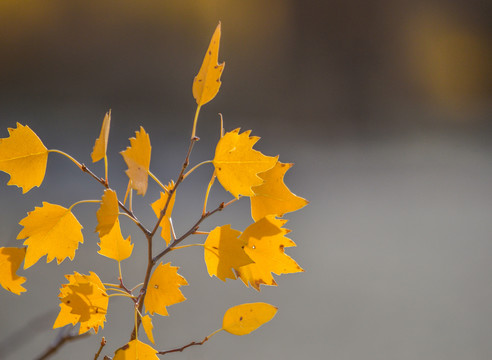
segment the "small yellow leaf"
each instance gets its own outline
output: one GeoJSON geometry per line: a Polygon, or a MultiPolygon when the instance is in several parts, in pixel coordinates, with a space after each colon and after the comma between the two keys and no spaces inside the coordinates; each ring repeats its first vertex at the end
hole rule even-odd
{"type": "Polygon", "coordinates": [[[21,239],[28,238],[23,242],[27,247],[26,257],[24,263],[24,270],[35,264],[42,256],[47,255],[47,264],[56,258],[59,265],[67,256],[73,261],[79,243],[83,243],[82,226],[78,221],[70,210],[58,205],[43,202],[43,207],[36,207],[34,211],[29,212],[27,216],[18,223],[24,227],[18,235],[16,239],[21,239]]]}
{"type": "Polygon", "coordinates": [[[256,174],[264,172],[272,168],[276,164],[278,157],[265,156],[260,152],[252,148],[260,138],[255,136],[250,138],[250,130],[239,134],[239,128],[225,134],[219,141],[217,145],[213,162],[216,174],[218,179],[224,188],[237,198],[240,194],[247,196],[255,195],[251,187],[260,185],[264,181],[256,174]]]}
{"type": "Polygon", "coordinates": [[[93,328],[97,334],[99,327],[104,328],[109,299],[105,288],[97,274],[90,272],[90,275],[85,275],[75,272],[74,275],[67,275],[65,276],[69,282],[68,284],[63,284],[60,290],[59,298],[61,302],[59,314],[52,328],[58,328],[70,324],[75,325],[80,322],[79,334],[84,333],[93,328]]]}
{"type": "Polygon", "coordinates": [[[7,185],[15,185],[22,188],[24,194],[36,186],[40,186],[43,181],[45,175],[48,156],[48,151],[37,135],[27,126],[17,123],[17,128],[8,128],[9,138],[0,138],[0,170],[9,174],[11,178],[7,185]]]}
{"type": "Polygon", "coordinates": [[[160,360],[157,356],[157,351],[149,345],[142,342],[137,339],[135,339],[116,351],[113,360],[160,360]]]}
{"type": "Polygon", "coordinates": [[[225,62],[218,64],[218,56],[221,32],[221,25],[220,21],[213,35],[198,74],[194,79],[193,86],[193,95],[196,101],[199,106],[203,105],[212,100],[218,92],[221,85],[220,78],[224,68],[225,62]]]}
{"type": "Polygon", "coordinates": [[[308,201],[294,194],[288,189],[283,180],[286,172],[294,165],[278,162],[273,168],[263,173],[258,174],[265,182],[260,185],[252,188],[255,195],[250,197],[251,203],[251,208],[252,216],[255,221],[260,219],[265,216],[273,214],[281,217],[286,213],[295,211],[307,205],[308,201]]]}
{"type": "Polygon", "coordinates": [[[115,191],[110,189],[106,189],[103,194],[101,203],[100,207],[96,213],[98,223],[95,231],[98,232],[100,237],[107,235],[111,230],[115,224],[119,214],[119,206],[117,196],[115,191]]]}
{"type": "Polygon", "coordinates": [[[277,219],[272,215],[268,215],[249,226],[243,233],[240,238],[246,241],[248,245],[245,248],[245,252],[255,263],[243,266],[237,270],[237,274],[246,286],[250,285],[260,292],[260,284],[277,286],[271,273],[280,274],[294,273],[304,271],[294,260],[284,253],[284,248],[289,247],[296,246],[294,242],[284,236],[291,231],[282,227],[288,220],[277,219]]]}
{"type": "Polygon", "coordinates": [[[131,240],[130,236],[125,240],[122,235],[120,226],[118,218],[115,223],[112,229],[107,235],[100,237],[100,244],[99,242],[100,249],[98,252],[99,254],[115,260],[119,262],[128,258],[131,256],[134,244],[131,244],[131,240]]]}
{"type": "Polygon", "coordinates": [[[149,135],[145,131],[143,127],[140,127],[140,130],[136,132],[136,138],[130,138],[130,147],[123,151],[121,153],[128,167],[126,173],[130,179],[132,188],[137,191],[137,194],[144,196],[147,190],[148,182],[148,174],[150,166],[151,154],[151,147],[149,135]]]}
{"type": "Polygon", "coordinates": [[[0,285],[7,290],[15,294],[20,295],[21,292],[25,292],[26,290],[22,285],[26,280],[26,278],[17,275],[16,272],[20,266],[21,263],[24,259],[26,251],[26,248],[4,247],[0,247],[0,285]]]}
{"type": "MultiPolygon", "coordinates": [[[[169,245],[171,238],[171,225],[170,220],[175,201],[176,193],[174,192],[170,201],[168,207],[164,216],[160,224],[161,230],[161,237],[165,240],[167,245],[169,245]]],[[[160,192],[160,198],[150,205],[151,206],[158,220],[160,217],[161,211],[162,211],[167,201],[169,196],[169,192],[174,188],[174,184],[172,180],[165,188],[166,192],[160,192]]]]}
{"type": "Polygon", "coordinates": [[[173,267],[168,263],[164,265],[161,263],[154,271],[148,285],[144,303],[146,311],[152,315],[155,313],[165,316],[169,316],[166,307],[186,300],[179,288],[181,285],[188,285],[186,279],[177,273],[178,267],[173,267]]]}
{"type": "Polygon", "coordinates": [[[222,329],[234,335],[238,335],[239,336],[248,334],[260,327],[262,325],[271,320],[275,315],[277,311],[277,307],[266,303],[259,302],[255,303],[249,303],[236,306],[227,310],[224,316],[223,321],[222,329]]]}
{"type": "Polygon", "coordinates": [[[154,338],[153,335],[153,326],[151,318],[149,315],[144,315],[146,316],[141,317],[142,325],[147,336],[150,341],[154,344],[155,344],[154,338]]]}
{"type": "Polygon", "coordinates": [[[99,138],[95,140],[95,144],[93,148],[93,152],[91,154],[92,160],[94,163],[102,159],[106,156],[108,140],[110,128],[111,116],[111,109],[106,114],[104,118],[99,138]]]}
{"type": "Polygon", "coordinates": [[[214,275],[223,281],[226,281],[226,278],[236,279],[235,273],[231,269],[237,270],[242,266],[252,263],[253,261],[245,252],[244,248],[247,244],[246,240],[238,238],[242,232],[233,229],[228,225],[224,225],[216,228],[210,232],[204,244],[204,257],[208,272],[210,276],[214,275]]]}

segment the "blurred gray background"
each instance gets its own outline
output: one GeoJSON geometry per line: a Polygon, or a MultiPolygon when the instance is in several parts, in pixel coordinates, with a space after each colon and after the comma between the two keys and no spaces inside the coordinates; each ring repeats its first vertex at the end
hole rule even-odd
{"type": "MultiPolygon", "coordinates": [[[[119,153],[129,145],[128,140],[141,125],[149,132],[153,148],[151,170],[164,182],[177,176],[187,148],[195,107],[190,87],[218,21],[222,21],[222,38],[219,59],[226,62],[222,87],[216,98],[202,109],[197,132],[201,138],[192,155],[192,164],[212,158],[219,131],[218,112],[224,115],[226,130],[240,127],[262,137],[256,148],[269,155],[280,154],[280,161],[296,163],[285,179],[290,189],[312,202],[304,210],[286,215],[297,247],[286,250],[307,272],[277,277],[279,287],[264,287],[259,294],[236,281],[209,279],[199,247],[178,251],[167,258],[191,284],[181,289],[188,300],[168,308],[170,316],[154,318],[156,349],[165,350],[199,340],[221,326],[224,310],[242,302],[265,301],[280,307],[274,320],[248,336],[236,337],[222,332],[204,345],[165,357],[171,359],[396,359],[492,359],[492,190],[492,66],[492,3],[484,1],[360,1],[218,1],[6,1],[0,3],[0,138],[18,122],[29,125],[50,149],[64,149],[102,176],[102,164],[91,164],[90,155],[105,112],[112,108],[112,125],[109,142],[110,183],[122,196],[126,187],[125,165],[119,153]]],[[[0,359],[35,359],[56,338],[58,331],[50,329],[58,312],[58,291],[66,273],[95,271],[106,282],[116,281],[118,264],[97,254],[95,205],[78,205],[73,211],[84,226],[85,241],[72,262],[46,264],[44,260],[20,274],[27,277],[28,292],[19,297],[0,289],[0,359]]],[[[51,153],[44,185],[23,196],[18,188],[5,186],[9,175],[0,174],[0,246],[21,246],[18,221],[43,201],[68,206],[81,199],[99,199],[103,189],[64,158],[51,153]]],[[[129,339],[133,308],[124,298],[112,298],[105,329],[90,338],[64,346],[52,359],[92,359],[102,336],[110,340],[102,353],[109,355],[129,339]]],[[[179,190],[173,218],[178,234],[184,233],[200,214],[204,191],[213,169],[203,166],[179,190]]],[[[133,257],[122,262],[125,281],[130,285],[140,283],[145,270],[145,239],[122,217],[124,235],[131,234],[135,247],[133,257]]],[[[251,223],[246,199],[204,222],[202,230],[229,223],[241,231],[251,223]]],[[[150,227],[155,220],[149,204],[158,198],[158,187],[151,183],[145,199],[135,198],[135,214],[150,227]]],[[[215,185],[209,207],[232,197],[215,185]]],[[[198,236],[186,243],[204,241],[198,236]]]]}

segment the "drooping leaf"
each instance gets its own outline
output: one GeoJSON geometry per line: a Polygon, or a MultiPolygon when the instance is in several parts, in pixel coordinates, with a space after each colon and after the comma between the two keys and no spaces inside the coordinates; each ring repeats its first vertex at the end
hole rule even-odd
{"type": "Polygon", "coordinates": [[[238,335],[239,336],[248,334],[260,327],[262,325],[271,320],[275,315],[277,311],[277,307],[263,302],[259,302],[255,303],[249,303],[235,306],[227,310],[224,316],[223,321],[222,329],[234,335],[238,335]]]}
{"type": "Polygon", "coordinates": [[[286,213],[295,211],[307,205],[308,201],[292,193],[284,183],[284,179],[285,173],[294,165],[278,162],[273,168],[263,173],[258,173],[259,177],[263,179],[264,183],[258,186],[253,187],[254,196],[250,196],[252,217],[255,221],[260,219],[265,216],[273,214],[281,217],[286,213]]]}
{"type": "Polygon", "coordinates": [[[110,128],[111,116],[111,109],[106,114],[104,118],[99,138],[95,142],[91,156],[92,160],[94,163],[102,159],[106,156],[108,140],[110,128]]]}
{"type": "Polygon", "coordinates": [[[35,264],[42,256],[47,255],[47,263],[51,262],[55,257],[59,265],[67,257],[73,260],[79,243],[83,243],[82,227],[71,211],[59,205],[43,202],[42,207],[36,207],[34,211],[29,212],[27,216],[18,223],[24,227],[18,235],[16,239],[23,239],[28,238],[23,242],[27,247],[26,255],[24,263],[24,270],[35,264]]]}
{"type": "MultiPolygon", "coordinates": [[[[161,237],[165,240],[167,245],[169,245],[171,238],[171,222],[172,211],[174,206],[176,194],[174,191],[165,214],[160,224],[161,230],[161,237]]],[[[150,205],[159,220],[161,212],[164,208],[169,196],[169,192],[174,188],[174,183],[172,180],[166,187],[165,185],[166,192],[160,192],[160,198],[150,205]]]]}
{"type": "Polygon", "coordinates": [[[23,193],[27,192],[35,186],[40,186],[43,181],[45,175],[48,156],[48,150],[36,134],[28,126],[24,126],[17,122],[17,128],[8,128],[9,138],[0,138],[0,170],[9,174],[11,178],[7,185],[15,185],[22,188],[23,193]]]}
{"type": "Polygon", "coordinates": [[[178,267],[173,267],[168,263],[164,265],[162,263],[157,266],[152,275],[147,288],[147,291],[144,303],[146,311],[152,315],[155,313],[165,316],[169,316],[166,307],[186,300],[179,288],[181,285],[188,285],[186,279],[177,273],[178,267]]]}
{"type": "Polygon", "coordinates": [[[228,225],[224,225],[216,228],[210,232],[204,244],[204,257],[208,272],[210,276],[214,275],[223,281],[226,281],[226,278],[237,279],[233,269],[238,269],[242,266],[252,263],[253,261],[246,253],[244,249],[247,243],[244,239],[240,239],[241,232],[233,229],[228,225]]]}
{"type": "Polygon", "coordinates": [[[120,224],[117,218],[115,224],[112,229],[107,235],[100,237],[100,241],[99,243],[100,249],[98,252],[99,254],[115,260],[119,262],[128,258],[131,256],[134,244],[131,244],[131,238],[130,236],[125,240],[121,232],[120,224]]]}
{"type": "Polygon", "coordinates": [[[154,344],[155,344],[154,338],[153,335],[153,326],[152,321],[150,315],[146,315],[142,317],[141,316],[142,325],[147,336],[150,341],[154,344]]]}
{"type": "Polygon", "coordinates": [[[72,275],[65,275],[69,283],[61,285],[59,297],[61,302],[59,314],[52,328],[58,328],[70,324],[75,325],[80,322],[79,334],[85,333],[92,328],[97,333],[100,328],[104,328],[109,299],[105,288],[97,274],[90,272],[90,275],[84,275],[76,272],[72,275]]]}
{"type": "Polygon", "coordinates": [[[15,294],[20,295],[21,292],[25,292],[26,290],[22,285],[26,280],[26,278],[17,275],[16,272],[24,259],[26,251],[26,248],[4,247],[0,247],[0,285],[7,290],[15,294]]]}
{"type": "Polygon", "coordinates": [[[98,223],[95,231],[98,232],[100,237],[107,235],[111,230],[115,224],[118,218],[119,212],[119,208],[118,199],[115,191],[110,189],[106,189],[103,194],[100,207],[96,213],[98,223]]]}
{"type": "Polygon", "coordinates": [[[149,135],[145,131],[143,127],[140,127],[140,130],[136,132],[136,138],[130,138],[130,147],[123,151],[121,153],[128,167],[126,173],[130,179],[132,188],[137,191],[137,194],[144,196],[147,190],[148,182],[148,175],[151,157],[151,147],[149,135]]]}
{"type": "Polygon", "coordinates": [[[260,138],[255,136],[251,137],[249,135],[251,131],[245,131],[239,135],[239,128],[225,134],[219,141],[217,145],[213,162],[216,174],[218,179],[224,188],[237,198],[240,194],[247,196],[255,195],[251,187],[260,185],[264,181],[256,174],[264,172],[272,168],[276,164],[278,157],[265,156],[260,152],[252,148],[260,138]]]}
{"type": "Polygon", "coordinates": [[[219,23],[213,35],[202,64],[198,74],[194,79],[193,86],[193,95],[196,101],[199,106],[203,105],[212,100],[218,92],[221,85],[220,78],[224,68],[225,62],[218,64],[218,56],[221,32],[221,24],[219,23]]]}
{"type": "Polygon", "coordinates": [[[284,236],[291,231],[282,227],[288,220],[277,219],[272,215],[268,215],[249,226],[240,237],[249,244],[245,247],[245,252],[255,263],[243,266],[237,270],[237,274],[246,286],[250,285],[260,292],[260,284],[277,286],[271,273],[278,275],[283,274],[300,272],[304,271],[294,260],[284,253],[284,248],[289,247],[296,246],[294,242],[284,236]]]}
{"type": "Polygon", "coordinates": [[[160,360],[157,356],[157,351],[149,345],[142,342],[137,339],[135,339],[116,351],[113,360],[160,360]]]}

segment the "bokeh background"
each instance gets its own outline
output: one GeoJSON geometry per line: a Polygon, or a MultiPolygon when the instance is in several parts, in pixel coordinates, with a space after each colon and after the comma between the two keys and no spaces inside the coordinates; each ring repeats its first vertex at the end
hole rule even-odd
{"type": "MultiPolygon", "coordinates": [[[[290,189],[312,202],[303,210],[286,216],[298,247],[286,250],[307,272],[277,277],[279,287],[264,287],[259,294],[237,282],[208,278],[199,247],[176,252],[169,258],[191,285],[181,289],[188,300],[168,308],[171,316],[154,320],[158,350],[166,350],[199,340],[220,326],[225,309],[242,302],[265,301],[280,307],[275,319],[249,336],[237,337],[222,332],[205,345],[167,356],[171,359],[398,359],[492,359],[492,181],[492,2],[473,0],[431,0],[227,1],[223,0],[141,1],[0,1],[0,133],[2,138],[18,122],[31,126],[49,148],[63,149],[102,175],[102,164],[91,164],[90,155],[105,112],[112,108],[112,125],[109,142],[110,182],[120,195],[126,188],[125,166],[119,152],[129,145],[128,140],[141,125],[150,133],[153,149],[151,169],[163,182],[177,176],[187,148],[195,107],[190,88],[216,24],[221,20],[223,33],[219,58],[227,62],[218,96],[201,110],[197,133],[201,138],[192,156],[192,163],[212,158],[219,131],[219,112],[224,115],[226,130],[240,127],[262,137],[256,148],[270,155],[280,154],[280,161],[296,163],[285,179],[290,189]]],[[[95,271],[106,281],[116,281],[117,263],[96,254],[95,205],[80,205],[74,210],[84,227],[85,240],[74,261],[45,264],[43,260],[21,274],[27,277],[28,292],[19,297],[2,290],[0,316],[0,359],[31,359],[42,353],[59,332],[50,329],[58,311],[58,290],[66,273],[95,271]]],[[[44,184],[23,196],[18,188],[5,186],[9,175],[0,174],[0,246],[20,246],[18,221],[43,201],[68,206],[78,200],[99,198],[103,189],[64,158],[51,154],[44,184]]],[[[95,355],[102,334],[110,341],[102,353],[109,354],[128,340],[133,308],[123,298],[112,301],[105,329],[95,336],[64,346],[52,359],[87,359],[95,355]]],[[[199,215],[211,168],[202,167],[180,188],[173,218],[178,234],[186,231],[199,215]]],[[[138,284],[145,270],[145,241],[128,221],[122,227],[136,245],[132,258],[122,263],[126,283],[138,284]]],[[[247,200],[208,220],[202,230],[228,223],[241,230],[251,223],[247,200]]],[[[135,199],[135,210],[144,223],[152,224],[154,216],[148,204],[158,198],[158,187],[151,185],[145,199],[135,199]]],[[[230,197],[218,185],[213,189],[210,207],[230,197]]]]}

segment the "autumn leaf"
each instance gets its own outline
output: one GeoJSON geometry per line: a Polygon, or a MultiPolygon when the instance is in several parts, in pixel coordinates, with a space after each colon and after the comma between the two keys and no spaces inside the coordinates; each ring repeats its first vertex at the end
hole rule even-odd
{"type": "Polygon", "coordinates": [[[277,307],[263,302],[259,302],[255,303],[249,303],[235,306],[227,310],[224,316],[223,321],[222,329],[234,335],[238,335],[239,336],[248,334],[255,330],[265,323],[271,320],[275,315],[277,311],[277,307]]]}
{"type": "MultiPolygon", "coordinates": [[[[171,238],[171,222],[172,211],[174,206],[175,200],[175,196],[176,192],[173,192],[172,197],[166,210],[166,212],[160,224],[161,230],[161,237],[165,240],[167,245],[169,245],[171,238]]],[[[160,217],[161,211],[163,210],[169,196],[169,192],[173,189],[175,184],[172,180],[165,188],[166,192],[160,192],[160,198],[150,205],[151,206],[158,220],[160,217]]]]}
{"type": "Polygon", "coordinates": [[[59,205],[43,202],[43,207],[36,207],[34,211],[29,212],[27,216],[18,223],[24,227],[18,235],[17,239],[26,239],[23,244],[28,246],[24,263],[24,270],[35,264],[42,256],[47,255],[47,263],[51,262],[55,257],[59,265],[67,256],[73,261],[79,243],[83,243],[82,227],[71,211],[59,205]]]}
{"type": "Polygon", "coordinates": [[[142,342],[137,339],[135,339],[116,351],[113,360],[158,360],[157,351],[149,345],[142,342]]]}
{"type": "Polygon", "coordinates": [[[0,138],[0,170],[9,174],[11,178],[7,185],[15,185],[23,189],[23,193],[27,192],[35,186],[39,187],[43,181],[46,170],[48,155],[48,150],[36,134],[28,126],[24,126],[17,122],[17,128],[8,128],[9,138],[0,138]]]}
{"type": "Polygon", "coordinates": [[[79,334],[84,333],[93,328],[97,334],[99,327],[104,328],[109,299],[105,288],[97,274],[90,272],[90,275],[84,275],[76,272],[72,275],[65,275],[69,283],[61,286],[59,297],[61,302],[59,314],[52,328],[58,328],[70,324],[75,325],[80,322],[79,334]]]}
{"type": "Polygon", "coordinates": [[[265,181],[263,184],[253,187],[254,196],[250,196],[252,217],[255,221],[260,219],[265,216],[273,214],[280,217],[286,213],[295,211],[307,205],[308,201],[292,193],[284,183],[284,179],[285,173],[294,165],[278,162],[273,168],[263,173],[259,173],[258,176],[265,181]]]}
{"type": "Polygon", "coordinates": [[[145,131],[143,127],[140,127],[140,130],[136,132],[136,138],[130,138],[130,147],[123,151],[121,153],[128,167],[126,173],[130,179],[132,188],[137,191],[137,194],[144,196],[147,190],[148,182],[148,174],[150,165],[151,153],[151,147],[149,135],[145,131]]]}
{"type": "Polygon", "coordinates": [[[188,285],[186,279],[177,273],[178,267],[173,267],[168,263],[164,265],[162,263],[157,266],[152,275],[148,285],[144,303],[146,311],[152,315],[155,313],[165,316],[169,316],[166,307],[186,300],[179,288],[181,285],[188,285]]]}
{"type": "Polygon", "coordinates": [[[198,74],[194,79],[193,86],[193,95],[196,101],[199,106],[203,105],[212,100],[218,92],[221,85],[220,78],[224,68],[225,62],[218,64],[218,56],[221,33],[221,25],[220,21],[213,35],[202,64],[198,74]]]}
{"type": "Polygon", "coordinates": [[[116,193],[115,191],[110,189],[106,189],[103,194],[100,207],[96,213],[98,223],[95,231],[98,232],[100,237],[107,235],[111,230],[115,224],[118,218],[119,212],[119,205],[116,193]]]}
{"type": "Polygon", "coordinates": [[[253,261],[245,252],[244,247],[248,244],[245,240],[239,238],[241,232],[233,229],[228,225],[224,225],[216,228],[210,232],[204,244],[204,257],[208,272],[210,276],[214,275],[223,281],[226,281],[226,278],[237,279],[232,269],[238,269],[242,266],[252,263],[253,261]]]}
{"type": "Polygon", "coordinates": [[[110,128],[111,116],[111,111],[107,112],[104,118],[99,138],[95,140],[95,144],[93,148],[93,152],[91,154],[92,160],[94,163],[102,159],[106,156],[108,140],[110,128]]]}
{"type": "Polygon", "coordinates": [[[115,260],[119,262],[128,258],[131,256],[134,244],[131,244],[131,240],[130,236],[125,240],[121,232],[120,224],[117,218],[115,224],[112,229],[107,235],[100,237],[100,241],[99,243],[100,249],[98,252],[99,254],[115,260]]]}
{"type": "Polygon", "coordinates": [[[283,274],[300,272],[304,271],[294,260],[284,253],[284,248],[289,247],[296,246],[294,242],[284,236],[291,231],[281,227],[288,221],[281,219],[277,219],[272,215],[268,215],[249,226],[243,233],[240,238],[249,244],[245,247],[245,253],[255,262],[251,264],[243,266],[237,270],[237,274],[246,286],[250,285],[260,292],[260,284],[277,286],[271,273],[278,275],[283,274]]]}
{"type": "Polygon", "coordinates": [[[256,174],[264,172],[272,168],[276,164],[278,157],[265,156],[259,151],[252,149],[254,145],[260,138],[255,136],[251,137],[249,135],[251,131],[245,131],[239,135],[239,128],[225,134],[218,142],[213,163],[215,167],[215,172],[219,181],[225,189],[233,194],[237,199],[240,195],[251,196],[255,195],[251,187],[260,185],[264,181],[256,174]]]}
{"type": "Polygon", "coordinates": [[[153,326],[151,318],[149,315],[146,315],[141,317],[142,325],[147,336],[150,341],[154,344],[155,344],[154,338],[153,335],[153,326]]]}
{"type": "Polygon", "coordinates": [[[16,272],[24,259],[26,251],[26,248],[4,247],[0,247],[0,285],[7,290],[15,294],[20,295],[21,292],[25,292],[26,290],[22,285],[26,280],[26,278],[17,275],[16,272]]]}

